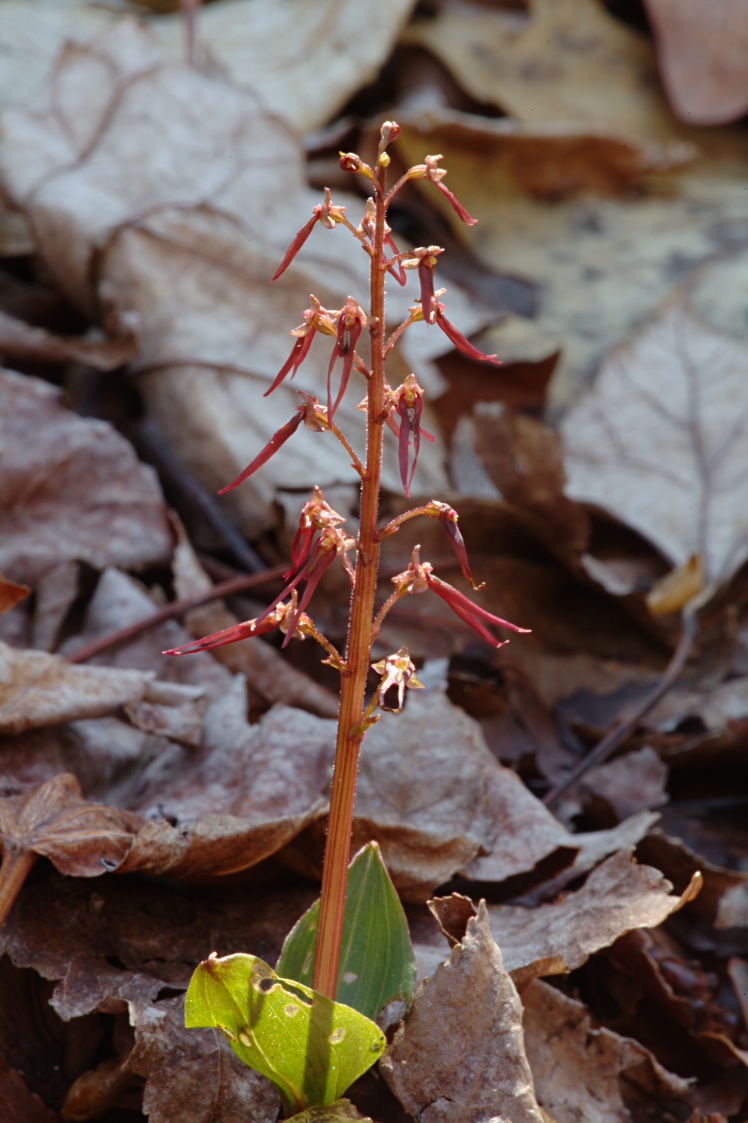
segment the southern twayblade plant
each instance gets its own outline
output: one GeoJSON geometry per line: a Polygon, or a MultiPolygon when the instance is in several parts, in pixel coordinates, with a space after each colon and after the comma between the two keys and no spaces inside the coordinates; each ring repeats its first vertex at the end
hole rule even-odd
{"type": "MultiPolygon", "coordinates": [[[[329,432],[339,442],[361,485],[358,531],[348,532],[345,519],[330,507],[319,487],[314,487],[300,514],[284,588],[259,616],[166,653],[175,655],[202,650],[280,629],[285,634],[284,647],[292,638],[316,640],[341,679],[335,760],[319,908],[314,917],[316,934],[311,993],[334,1001],[338,989],[353,811],[360,749],[366,730],[379,717],[377,710],[400,710],[407,689],[422,687],[407,649],[402,648],[372,664],[372,647],[392,606],[404,596],[432,591],[491,646],[504,644],[492,629],[528,631],[492,614],[436,575],[416,546],[407,569],[393,578],[394,590],[376,607],[380,546],[408,520],[425,516],[441,523],[467,582],[477,591],[455,509],[438,499],[411,509],[382,526],[378,525],[381,467],[387,429],[392,431],[404,493],[409,496],[422,438],[434,440],[421,425],[424,392],[412,372],[394,389],[386,379],[386,360],[405,331],[418,320],[437,327],[459,349],[474,360],[497,362],[470,343],[446,317],[443,289],[435,290],[435,271],[443,248],[433,245],[402,253],[395,245],[386,215],[397,193],[411,180],[428,179],[448,200],[462,221],[472,226],[475,221],[443,182],[442,156],[428,155],[423,163],[411,167],[391,186],[387,186],[388,148],[400,130],[395,122],[384,122],[373,167],[353,153],[340,153],[341,167],[367,180],[370,193],[359,226],[352,225],[342,206],[334,205],[329,188],[291,244],[272,280],[277,282],[316,227],[345,227],[369,258],[370,278],[367,310],[350,295],[339,309],[325,309],[313,294],[299,326],[292,330],[293,346],[266,394],[295,375],[319,335],[332,341],[323,403],[303,392],[295,411],[241,473],[222,490],[234,488],[263,466],[302,425],[321,436],[329,432]],[[345,650],[341,653],[317,627],[306,610],[323,575],[334,563],[343,567],[352,589],[345,650]],[[342,400],[354,380],[361,379],[365,394],[361,407],[366,417],[366,454],[363,462],[334,418],[342,400]],[[404,285],[408,271],[417,272],[420,294],[403,321],[388,334],[384,315],[385,281],[388,276],[404,285]],[[367,698],[367,677],[371,667],[381,678],[377,689],[367,698]],[[369,362],[357,349],[365,331],[369,338],[369,362]]],[[[190,1025],[222,1025],[236,1051],[236,1031],[216,1020],[207,1003],[198,1008],[190,1006],[190,1025]]],[[[213,959],[200,967],[190,991],[193,997],[220,974],[213,959]]],[[[250,983],[258,961],[247,955],[244,983],[250,983]]],[[[231,957],[231,979],[238,971],[236,957],[231,957]]],[[[244,1059],[253,1063],[245,1048],[244,1059]]]]}

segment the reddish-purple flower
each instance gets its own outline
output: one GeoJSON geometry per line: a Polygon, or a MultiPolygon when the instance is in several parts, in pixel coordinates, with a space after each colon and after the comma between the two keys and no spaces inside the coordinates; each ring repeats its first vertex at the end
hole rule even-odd
{"type": "Polygon", "coordinates": [[[288,358],[279,371],[269,388],[265,391],[263,396],[267,396],[275,390],[285,378],[290,370],[292,380],[298,369],[308,353],[315,334],[319,329],[327,334],[335,334],[335,327],[333,321],[313,293],[310,297],[310,308],[303,311],[304,323],[289,333],[297,338],[288,358]]]}
{"type": "Polygon", "coordinates": [[[392,579],[399,591],[405,593],[420,593],[430,589],[446,602],[455,614],[478,633],[487,643],[497,648],[509,641],[500,641],[488,630],[483,621],[498,627],[506,628],[518,633],[529,633],[530,629],[522,628],[491,613],[477,605],[466,596],[451,585],[434,576],[431,562],[420,562],[420,547],[416,546],[413,551],[411,561],[407,570],[392,579]]]}
{"type": "Polygon", "coordinates": [[[405,269],[417,268],[421,292],[421,317],[428,323],[435,322],[437,311],[437,304],[434,289],[434,282],[435,270],[438,256],[444,252],[440,246],[433,245],[426,247],[417,247],[411,256],[403,260],[402,264],[405,269]]]}
{"type": "Polygon", "coordinates": [[[417,382],[415,375],[411,373],[396,390],[390,393],[390,401],[400,419],[398,434],[399,449],[398,454],[401,479],[406,496],[410,496],[410,488],[418,459],[421,434],[430,440],[434,440],[433,436],[421,428],[421,419],[423,407],[423,390],[417,382]],[[408,469],[409,450],[412,443],[413,457],[409,473],[408,469]]]}
{"type": "Polygon", "coordinates": [[[474,225],[478,221],[470,216],[466,209],[455,196],[441,181],[446,174],[446,169],[438,168],[438,162],[443,158],[441,154],[436,155],[427,155],[423,165],[417,165],[410,169],[408,174],[408,178],[427,178],[436,185],[453,207],[461,221],[468,225],[474,225]]]}
{"type": "Polygon", "coordinates": [[[381,709],[397,713],[402,709],[406,688],[423,689],[423,685],[415,675],[416,668],[405,647],[401,647],[398,651],[371,665],[373,670],[383,678],[377,689],[377,699],[381,709]],[[386,696],[391,688],[395,688],[397,693],[397,705],[393,707],[386,704],[386,696]]]}
{"type": "MultiPolygon", "coordinates": [[[[445,314],[445,305],[436,299],[433,306],[435,310],[433,320],[452,343],[456,347],[469,357],[477,361],[488,361],[498,365],[503,365],[495,354],[490,355],[484,353],[467,340],[457,327],[448,320],[445,314]]],[[[423,312],[422,305],[414,304],[409,310],[413,323],[426,318],[423,312]]],[[[446,290],[440,288],[435,295],[436,297],[446,290]]]]}
{"type": "Polygon", "coordinates": [[[346,390],[355,357],[355,347],[362,330],[368,321],[366,314],[361,307],[352,297],[348,297],[340,311],[337,321],[336,341],[327,371],[328,417],[332,420],[346,390]],[[331,378],[333,368],[339,356],[343,358],[343,366],[340,384],[334,403],[332,401],[331,378]]]}
{"type": "Polygon", "coordinates": [[[305,502],[300,513],[298,527],[292,542],[290,551],[291,565],[283,577],[287,578],[301,566],[308,558],[315,534],[326,527],[339,525],[345,522],[345,518],[333,510],[326,501],[321,489],[315,484],[310,499],[305,502]]]}
{"type": "Polygon", "coordinates": [[[297,430],[302,422],[315,431],[321,431],[327,428],[326,410],[318,404],[317,399],[308,395],[303,395],[304,399],[290,420],[280,427],[260,452],[236,478],[219,490],[218,494],[223,494],[239,485],[269,460],[297,430]]]}
{"type": "Polygon", "coordinates": [[[321,578],[337,556],[343,556],[355,544],[336,527],[327,525],[323,530],[309,553],[306,561],[282,591],[257,619],[258,624],[262,623],[269,614],[273,612],[278,603],[299,587],[300,583],[305,582],[304,590],[293,613],[286,622],[288,633],[282,645],[284,648],[291,639],[299,619],[306,608],[321,578]]]}
{"type": "Polygon", "coordinates": [[[283,273],[307,240],[316,224],[320,222],[328,228],[333,228],[337,222],[344,221],[345,207],[337,207],[332,204],[330,188],[325,187],[324,192],[324,203],[314,205],[312,216],[297,233],[291,243],[280,265],[271,279],[273,281],[277,280],[283,273]]]}
{"type": "Polygon", "coordinates": [[[458,526],[458,514],[449,504],[433,499],[425,508],[425,512],[439,519],[446,532],[461,568],[462,574],[472,587],[477,590],[484,586],[475,584],[470,565],[464,540],[458,526]]]}
{"type": "Polygon", "coordinates": [[[289,611],[296,609],[295,600],[287,605],[277,604],[272,611],[261,620],[253,619],[241,622],[176,648],[163,651],[163,655],[177,655],[194,653],[221,646],[259,635],[268,633],[285,624],[289,611]]]}

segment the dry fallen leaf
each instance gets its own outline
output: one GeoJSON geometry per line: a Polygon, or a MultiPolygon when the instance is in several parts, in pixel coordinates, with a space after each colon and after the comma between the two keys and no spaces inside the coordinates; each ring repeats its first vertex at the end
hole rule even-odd
{"type": "Polygon", "coordinates": [[[684,122],[700,125],[722,124],[741,117],[748,108],[748,78],[746,74],[745,59],[748,48],[748,9],[744,0],[729,0],[716,7],[693,0],[644,0],[656,37],[660,70],[673,109],[684,122]]]}
{"type": "Polygon", "coordinates": [[[640,749],[621,756],[612,761],[589,770],[582,781],[582,787],[589,803],[591,795],[594,806],[603,808],[608,814],[612,811],[616,818],[622,819],[644,810],[653,809],[667,803],[669,797],[666,788],[668,769],[657,753],[651,747],[645,746],[640,749]]]}
{"type": "MultiPolygon", "coordinates": [[[[206,5],[199,14],[198,55],[207,54],[238,83],[257,92],[268,109],[301,133],[324,126],[358,90],[375,80],[416,0],[380,0],[374,7],[363,0],[319,0],[311,5],[305,0],[289,0],[281,6],[274,0],[226,0],[219,4],[206,5]]],[[[154,30],[175,55],[181,54],[184,32],[178,15],[154,22],[154,30]]]]}
{"type": "Polygon", "coordinates": [[[0,351],[7,359],[38,360],[45,362],[77,362],[99,370],[111,370],[123,365],[133,357],[134,347],[132,339],[105,339],[68,337],[56,335],[40,327],[31,325],[7,313],[0,310],[0,351]]]}
{"type": "Polygon", "coordinates": [[[674,122],[663,98],[657,93],[657,75],[652,47],[644,37],[608,13],[600,0],[531,0],[527,12],[495,9],[472,0],[460,0],[444,6],[436,19],[423,19],[409,30],[405,38],[431,50],[448,66],[460,84],[480,102],[490,102],[505,113],[536,128],[551,121],[608,127],[640,140],[672,136],[674,122]]]}
{"type": "Polygon", "coordinates": [[[169,555],[172,540],[166,511],[153,470],[138,461],[131,446],[106,422],[80,418],[62,406],[60,391],[38,379],[5,371],[0,372],[0,446],[4,468],[0,482],[0,567],[13,578],[32,581],[57,564],[73,559],[83,559],[95,566],[110,564],[137,566],[164,561],[169,555]]]}
{"type": "Polygon", "coordinates": [[[128,800],[129,807],[150,819],[137,835],[125,869],[187,878],[210,879],[250,867],[289,843],[311,820],[321,806],[334,746],[334,722],[278,705],[252,726],[246,720],[246,694],[244,680],[238,676],[230,689],[207,709],[199,751],[171,744],[141,772],[134,797],[128,800]]]}
{"type": "Polygon", "coordinates": [[[63,658],[40,651],[20,651],[0,643],[0,730],[13,733],[70,720],[92,717],[107,714],[128,703],[135,703],[144,698],[154,677],[153,673],[111,668],[75,666],[63,658]]]}
{"type": "Polygon", "coordinates": [[[557,902],[528,909],[507,905],[489,905],[488,914],[492,934],[501,949],[505,966],[518,984],[533,976],[563,973],[577,968],[595,951],[611,945],[622,934],[632,929],[657,926],[683,904],[683,898],[671,894],[672,886],[659,871],[632,861],[631,852],[619,851],[605,861],[590,874],[582,888],[568,894],[557,902]]]}
{"type": "Polygon", "coordinates": [[[277,1090],[268,1080],[246,1067],[227,1047],[223,1034],[216,1029],[197,1032],[184,1027],[184,999],[180,997],[151,1001],[134,1001],[129,1003],[129,1018],[135,1032],[135,1044],[127,1065],[147,1078],[142,1107],[151,1123],[173,1123],[178,1119],[189,1119],[191,1123],[249,1123],[274,1123],[278,1115],[279,1097],[277,1090]]]}
{"type": "Polygon", "coordinates": [[[95,877],[119,867],[131,847],[137,820],[123,812],[105,805],[90,803],[82,798],[79,784],[73,774],[63,773],[22,795],[0,798],[0,836],[2,840],[3,858],[0,874],[0,923],[4,921],[36,857],[41,855],[49,859],[62,873],[80,877],[95,877]]]}
{"type": "MultiPolygon", "coordinates": [[[[679,172],[647,177],[643,190],[624,198],[610,198],[588,191],[568,192],[552,203],[530,196],[514,168],[506,162],[487,161],[483,148],[463,135],[435,125],[416,126],[405,125],[397,144],[401,160],[415,164],[425,151],[444,152],[449,186],[480,223],[471,229],[458,222],[450,205],[426,183],[416,183],[430,207],[437,208],[480,260],[491,269],[542,282],[543,297],[532,321],[512,315],[480,336],[482,348],[516,362],[536,355],[540,346],[544,355],[560,353],[551,384],[551,401],[556,407],[573,402],[607,349],[622,340],[700,262],[743,244],[745,225],[744,185],[748,171],[744,139],[725,130],[696,138],[701,156],[679,172]]],[[[731,319],[730,331],[744,332],[743,286],[726,287],[723,280],[715,303],[720,319],[731,319]]],[[[600,91],[612,90],[617,99],[624,68],[612,70],[600,82],[600,91]]],[[[550,79],[558,76],[556,54],[548,59],[549,95],[558,105],[562,95],[550,79]]],[[[490,60],[496,73],[506,67],[506,55],[490,60]]],[[[484,20],[495,21],[497,13],[481,4],[484,20]]],[[[646,107],[651,90],[643,88],[640,95],[646,107]]],[[[735,273],[742,276],[746,265],[735,262],[735,273]]],[[[587,93],[587,101],[594,106],[598,98],[587,93]]],[[[576,5],[572,5],[575,24],[579,17],[576,5]]],[[[533,74],[529,81],[533,89],[538,87],[533,74]]]]}
{"type": "Polygon", "coordinates": [[[379,1066],[385,1079],[406,1110],[425,1123],[487,1123],[498,1118],[504,1123],[543,1123],[533,1092],[532,1079],[525,1054],[521,1027],[522,1007],[513,983],[503,967],[501,955],[490,935],[485,903],[480,903],[477,916],[468,922],[466,935],[450,956],[420,988],[411,1009],[379,1066]]]}
{"type": "Polygon", "coordinates": [[[556,1123],[577,1123],[582,1120],[598,1123],[630,1123],[632,1116],[629,1110],[631,1096],[643,1098],[651,1113],[653,1099],[685,1096],[689,1082],[664,1070],[648,1050],[638,1043],[604,1028],[597,1028],[585,1006],[539,980],[533,980],[523,991],[525,1041],[538,1101],[556,1123]]]}
{"type": "MultiPolygon", "coordinates": [[[[67,45],[35,107],[6,110],[0,176],[17,206],[32,218],[39,251],[63,292],[93,314],[103,306],[110,329],[135,335],[141,387],[150,409],[187,464],[207,486],[219,488],[233,477],[295,411],[297,395],[283,386],[258,409],[259,399],[285,360],[291,345],[287,333],[300,322],[312,289],[327,307],[338,307],[346,294],[367,291],[365,255],[341,253],[342,230],[318,232],[277,286],[268,282],[294,233],[307,219],[319,196],[305,186],[302,146],[297,136],[259,105],[251,94],[186,66],[160,64],[154,39],[127,22],[114,27],[91,46],[67,45]],[[133,136],[149,160],[132,161],[133,136]]],[[[337,444],[305,429],[298,432],[272,467],[228,499],[250,537],[270,523],[269,504],[278,483],[297,486],[314,461],[319,485],[341,477],[337,444]]],[[[426,344],[411,362],[421,384],[432,393],[442,388],[432,358],[451,348],[443,333],[426,332],[426,344]]],[[[446,483],[438,445],[426,446],[419,461],[419,486],[436,491],[446,483]]],[[[313,393],[323,384],[329,355],[324,346],[314,347],[296,385],[313,393]]],[[[468,334],[492,313],[474,311],[457,290],[449,303],[453,317],[468,334]]],[[[353,394],[339,413],[344,430],[359,429],[353,394]]],[[[395,444],[385,462],[385,484],[399,488],[395,444]]],[[[393,317],[404,312],[412,295],[393,292],[390,306],[393,317]]],[[[336,203],[347,205],[353,216],[361,201],[336,192],[336,203]]]]}
{"type": "Polygon", "coordinates": [[[5,852],[30,852],[48,857],[60,872],[77,877],[94,877],[119,867],[131,848],[137,818],[116,808],[90,802],[82,798],[79,785],[74,775],[62,773],[25,794],[0,798],[0,827],[5,852]]]}
{"type": "Polygon", "coordinates": [[[744,493],[744,453],[748,423],[748,399],[744,371],[748,355],[748,342],[725,335],[704,324],[682,300],[671,302],[627,344],[612,352],[603,364],[594,386],[566,415],[561,426],[566,449],[567,493],[577,500],[596,505],[636,529],[678,565],[697,553],[703,560],[707,584],[715,588],[730,578],[748,557],[748,516],[744,493]]]}

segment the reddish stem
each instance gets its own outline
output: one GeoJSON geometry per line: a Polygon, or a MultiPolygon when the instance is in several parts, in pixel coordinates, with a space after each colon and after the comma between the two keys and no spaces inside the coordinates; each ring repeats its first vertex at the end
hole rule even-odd
{"type": "Polygon", "coordinates": [[[366,683],[371,656],[372,628],[380,547],[377,533],[385,404],[384,349],[384,313],[385,167],[381,161],[376,166],[375,193],[375,224],[370,267],[370,314],[371,368],[367,399],[367,459],[362,481],[357,563],[348,632],[345,669],[341,677],[341,692],[335,760],[323,871],[313,979],[314,989],[334,999],[336,995],[344,915],[346,886],[359,755],[364,729],[363,721],[366,683]]]}

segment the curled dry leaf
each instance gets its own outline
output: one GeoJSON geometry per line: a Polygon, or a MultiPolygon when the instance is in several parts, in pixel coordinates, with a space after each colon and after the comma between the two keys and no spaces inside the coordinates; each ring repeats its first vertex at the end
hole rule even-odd
{"type": "Polygon", "coordinates": [[[504,970],[500,951],[491,938],[485,904],[481,901],[477,916],[468,921],[466,934],[447,959],[419,989],[410,1012],[380,1064],[383,1076],[405,1109],[425,1123],[487,1123],[498,1118],[507,1123],[542,1123],[542,1117],[534,1096],[532,1078],[525,1053],[522,1032],[522,1006],[511,978],[504,970]]]}
{"type": "Polygon", "coordinates": [[[610,353],[592,388],[568,413],[562,422],[568,480],[567,493],[575,499],[596,505],[635,528],[676,564],[683,564],[695,553],[702,559],[707,587],[715,587],[729,579],[748,557],[748,513],[744,493],[744,454],[748,424],[748,390],[744,374],[748,353],[748,342],[722,334],[700,321],[683,301],[670,302],[630,343],[610,353]]]}
{"type": "Polygon", "coordinates": [[[0,372],[0,442],[4,467],[0,483],[0,566],[10,575],[32,581],[57,564],[73,559],[83,559],[98,567],[111,563],[137,567],[167,559],[172,544],[166,509],[153,470],[138,461],[131,446],[106,422],[80,418],[62,406],[60,391],[38,379],[5,371],[0,372]]]}
{"type": "Polygon", "coordinates": [[[529,909],[504,905],[487,906],[492,935],[501,948],[505,966],[518,984],[533,976],[563,973],[579,967],[593,952],[610,945],[625,932],[642,927],[655,927],[689,900],[690,886],[682,896],[673,895],[671,885],[658,870],[633,862],[630,852],[620,851],[610,857],[591,873],[582,888],[563,897],[558,902],[529,909]]]}
{"type": "Polygon", "coordinates": [[[63,773],[40,785],[27,794],[0,798],[0,828],[5,853],[31,852],[49,858],[60,872],[77,877],[94,877],[119,867],[130,849],[138,819],[116,808],[83,800],[78,782],[74,776],[63,773]]]}
{"type": "Polygon", "coordinates": [[[119,867],[132,845],[136,820],[126,813],[104,805],[91,803],[83,799],[77,780],[73,775],[63,773],[22,795],[0,798],[0,833],[3,855],[0,871],[0,924],[4,921],[37,855],[47,857],[62,873],[82,877],[95,877],[119,867]]]}
{"type": "MultiPolygon", "coordinates": [[[[644,135],[628,134],[617,124],[588,119],[589,109],[596,100],[588,96],[583,119],[563,117],[544,122],[489,118],[442,107],[432,111],[420,109],[416,116],[398,112],[398,123],[407,128],[410,142],[420,137],[423,146],[430,149],[429,134],[432,130],[448,131],[457,143],[482,155],[490,163],[492,175],[512,183],[520,191],[543,202],[556,203],[560,199],[587,192],[613,195],[630,190],[649,174],[671,170],[690,162],[698,152],[694,145],[675,140],[651,141],[644,135]]],[[[508,62],[515,56],[513,52],[506,57],[508,62]]],[[[492,13],[495,27],[496,13],[492,13]]]]}
{"type": "Polygon", "coordinates": [[[748,49],[748,29],[745,0],[727,0],[716,9],[697,0],[644,0],[656,37],[660,70],[673,109],[684,122],[699,125],[717,125],[737,119],[748,110],[748,78],[744,60],[748,49]]]}
{"type": "Polygon", "coordinates": [[[684,1098],[689,1088],[689,1082],[664,1070],[648,1050],[637,1042],[604,1028],[597,1028],[585,1006],[539,980],[535,980],[523,989],[525,1043],[539,1102],[556,1123],[576,1123],[580,1120],[593,1120],[597,1123],[631,1123],[631,1097],[644,1099],[650,1113],[653,1099],[684,1098]]]}
{"type": "Polygon", "coordinates": [[[105,715],[128,703],[137,703],[144,698],[154,677],[152,672],[72,665],[61,657],[38,651],[21,651],[0,643],[0,731],[14,733],[71,720],[105,715]]]}

